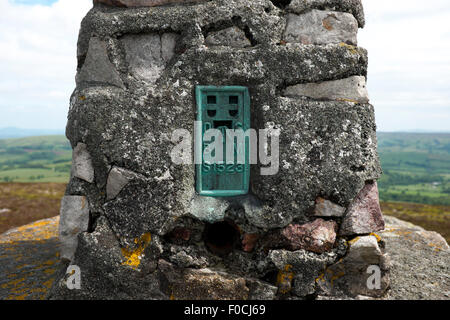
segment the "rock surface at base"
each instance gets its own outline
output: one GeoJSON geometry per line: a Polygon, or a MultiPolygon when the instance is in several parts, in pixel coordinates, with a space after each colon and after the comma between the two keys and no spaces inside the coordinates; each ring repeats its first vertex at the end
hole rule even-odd
{"type": "MultiPolygon", "coordinates": [[[[426,231],[422,228],[395,218],[385,216],[386,229],[377,234],[382,237],[385,244],[385,249],[391,260],[391,287],[384,299],[408,299],[412,300],[427,299],[449,299],[450,291],[450,249],[443,238],[435,232],[426,231]]],[[[55,218],[39,221],[32,224],[11,230],[4,234],[0,235],[0,299],[44,299],[56,277],[56,266],[59,247],[57,239],[59,216],[55,218]]],[[[326,297],[320,296],[319,299],[348,299],[348,297],[326,297]]]]}

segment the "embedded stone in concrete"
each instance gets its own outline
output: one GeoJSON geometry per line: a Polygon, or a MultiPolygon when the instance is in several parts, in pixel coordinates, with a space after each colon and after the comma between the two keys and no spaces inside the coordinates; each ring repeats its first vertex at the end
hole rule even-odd
{"type": "Polygon", "coordinates": [[[346,263],[356,263],[379,264],[380,262],[380,257],[383,255],[378,245],[377,237],[373,236],[365,236],[363,237],[359,237],[349,242],[350,245],[347,256],[345,258],[346,263]]]}
{"type": "Polygon", "coordinates": [[[247,300],[249,295],[249,289],[244,278],[222,272],[214,271],[207,268],[197,270],[195,269],[185,269],[182,271],[164,260],[159,260],[159,266],[168,284],[168,295],[177,300],[247,300]]]}
{"type": "Polygon", "coordinates": [[[108,176],[106,188],[107,196],[107,200],[114,199],[120,192],[136,175],[134,172],[121,168],[117,167],[113,167],[110,172],[108,176]]]}
{"type": "Polygon", "coordinates": [[[192,3],[206,1],[204,0],[94,0],[94,4],[100,3],[112,6],[123,7],[150,7],[163,5],[170,4],[175,4],[192,3]]]}
{"type": "Polygon", "coordinates": [[[345,236],[363,234],[368,234],[372,232],[383,230],[385,226],[379,202],[379,197],[377,183],[367,183],[354,200],[349,207],[341,225],[340,234],[345,236]]]}
{"type": "Polygon", "coordinates": [[[259,240],[260,235],[256,234],[249,234],[245,233],[243,237],[242,244],[243,250],[246,252],[252,252],[254,249],[258,240],[259,240]]]}
{"type": "Polygon", "coordinates": [[[243,48],[251,46],[251,42],[246,36],[243,30],[235,26],[233,27],[227,28],[219,31],[211,32],[206,36],[205,43],[209,46],[228,46],[238,48],[243,48]]]}
{"type": "Polygon", "coordinates": [[[378,239],[374,236],[367,236],[363,237],[359,237],[349,242],[348,255],[336,263],[327,268],[325,272],[319,277],[317,283],[322,293],[335,296],[344,294],[353,297],[360,295],[372,297],[378,297],[383,295],[389,286],[390,281],[389,270],[390,267],[388,254],[383,254],[378,244],[378,239]],[[374,270],[378,270],[380,273],[379,283],[372,287],[367,284],[368,280],[373,281],[368,278],[374,275],[374,270]]]}
{"type": "Polygon", "coordinates": [[[337,223],[334,221],[326,221],[322,219],[315,219],[313,222],[301,225],[291,224],[282,231],[281,234],[285,239],[287,247],[291,250],[297,250],[302,249],[318,253],[322,253],[330,250],[333,248],[336,238],[337,223]]]}
{"type": "Polygon", "coordinates": [[[359,27],[363,28],[365,24],[364,10],[361,0],[307,0],[309,1],[301,0],[292,0],[287,8],[288,11],[299,14],[303,13],[311,9],[317,9],[335,11],[339,11],[351,13],[357,20],[359,24],[359,27]]]}
{"type": "Polygon", "coordinates": [[[75,252],[77,248],[78,240],[77,235],[88,230],[89,220],[89,205],[86,197],[82,196],[64,196],[61,202],[59,232],[59,236],[61,244],[61,258],[71,261],[73,260],[75,252]]]}
{"type": "Polygon", "coordinates": [[[316,203],[314,211],[314,216],[321,217],[342,217],[344,214],[346,210],[347,209],[323,198],[320,197],[316,199],[316,203]]]}
{"type": "Polygon", "coordinates": [[[291,291],[298,296],[305,296],[310,294],[313,290],[315,280],[325,269],[327,265],[335,262],[337,258],[336,254],[331,253],[319,255],[315,253],[308,252],[304,250],[300,250],[292,252],[285,250],[271,250],[268,255],[268,259],[280,270],[278,276],[277,283],[281,293],[287,293],[291,291]]]}
{"type": "Polygon", "coordinates": [[[278,289],[276,286],[271,285],[268,283],[255,279],[246,279],[246,284],[249,289],[249,295],[248,300],[272,300],[276,298],[276,296],[278,289]]]}
{"type": "Polygon", "coordinates": [[[78,143],[76,147],[75,147],[73,151],[72,162],[72,170],[73,176],[77,177],[90,183],[94,182],[94,170],[92,162],[91,156],[88,151],[86,144],[82,143],[78,143]]]}
{"type": "Polygon", "coordinates": [[[357,38],[358,24],[356,20],[351,14],[338,12],[314,10],[300,15],[292,14],[288,14],[286,29],[284,33],[284,40],[291,43],[312,44],[317,45],[335,43],[344,43],[352,45],[357,45],[357,38]]]}
{"type": "Polygon", "coordinates": [[[366,80],[364,76],[353,76],[348,78],[339,80],[321,82],[319,83],[308,83],[291,86],[286,88],[284,92],[284,96],[306,96],[314,99],[327,100],[347,101],[361,103],[369,103],[369,98],[366,86],[366,80]]]}
{"type": "Polygon", "coordinates": [[[126,53],[126,60],[129,66],[129,72],[136,78],[153,84],[157,81],[166,67],[166,65],[173,56],[176,44],[177,35],[173,33],[167,33],[160,35],[156,33],[144,34],[136,35],[128,34],[121,38],[124,45],[126,53]]]}
{"type": "Polygon", "coordinates": [[[116,86],[124,89],[124,85],[117,70],[115,68],[109,59],[107,51],[107,43],[101,40],[96,37],[92,37],[89,42],[89,48],[83,65],[76,77],[77,85],[85,84],[103,84],[116,86]]]}

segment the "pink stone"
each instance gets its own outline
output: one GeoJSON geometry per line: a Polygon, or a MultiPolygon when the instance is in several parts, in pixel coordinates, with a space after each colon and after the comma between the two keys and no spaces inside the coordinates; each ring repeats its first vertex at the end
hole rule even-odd
{"type": "Polygon", "coordinates": [[[121,7],[150,7],[163,5],[167,4],[188,3],[199,2],[204,1],[206,0],[94,0],[94,4],[100,3],[112,6],[121,7]]]}
{"type": "Polygon", "coordinates": [[[368,234],[385,229],[385,225],[381,210],[379,203],[379,192],[378,194],[377,182],[373,183],[369,183],[364,187],[353,201],[349,207],[342,223],[340,231],[340,235],[348,236],[353,235],[368,234]]]}
{"type": "Polygon", "coordinates": [[[337,223],[334,221],[326,221],[322,219],[317,219],[312,222],[302,225],[292,224],[285,228],[281,233],[282,236],[288,249],[293,250],[297,250],[302,249],[318,253],[322,253],[330,250],[333,248],[336,238],[337,223]]]}
{"type": "Polygon", "coordinates": [[[242,242],[242,246],[244,251],[247,252],[252,252],[259,238],[259,235],[257,234],[244,234],[242,242]]]}

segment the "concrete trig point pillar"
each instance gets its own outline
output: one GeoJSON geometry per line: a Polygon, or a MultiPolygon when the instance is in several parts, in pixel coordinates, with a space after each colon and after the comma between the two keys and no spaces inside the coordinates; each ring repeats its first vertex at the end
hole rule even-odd
{"type": "Polygon", "coordinates": [[[62,203],[60,232],[62,243],[61,257],[65,263],[78,266],[81,273],[81,289],[68,290],[63,276],[54,285],[50,298],[205,299],[267,299],[346,295],[381,296],[388,286],[388,265],[381,240],[374,232],[384,229],[376,182],[380,175],[373,107],[369,103],[366,87],[367,51],[357,46],[357,28],[365,26],[361,0],[270,1],[266,0],[190,0],[94,0],[95,5],[82,22],[78,44],[77,86],[71,98],[67,135],[74,149],[72,176],[62,203]],[[194,145],[187,143],[187,162],[173,163],[173,149],[194,137],[194,120],[200,121],[200,130],[214,128],[220,130],[242,128],[278,132],[279,158],[273,158],[275,174],[262,174],[267,162],[227,168],[192,163],[194,145]],[[185,130],[182,137],[173,134],[178,129],[185,130]],[[380,270],[378,278],[371,270],[380,270]]]}

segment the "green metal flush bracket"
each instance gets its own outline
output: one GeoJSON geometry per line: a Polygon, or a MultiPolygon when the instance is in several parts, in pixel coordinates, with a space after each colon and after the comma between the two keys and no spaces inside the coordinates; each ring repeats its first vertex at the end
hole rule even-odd
{"type": "Polygon", "coordinates": [[[250,127],[250,95],[247,87],[237,86],[224,86],[220,87],[212,86],[196,86],[197,120],[202,124],[197,129],[196,136],[201,140],[196,145],[196,153],[201,160],[201,164],[196,164],[196,187],[197,193],[204,196],[221,197],[237,196],[247,194],[249,189],[250,167],[249,155],[250,145],[250,138],[245,138],[244,146],[239,145],[239,140],[233,141],[235,153],[234,160],[226,159],[226,129],[242,129],[246,132],[250,127]],[[224,163],[206,163],[204,159],[204,152],[209,143],[203,141],[204,133],[210,129],[216,129],[222,132],[223,138],[223,148],[224,163]],[[238,163],[236,154],[239,149],[245,151],[245,163],[238,163]]]}

